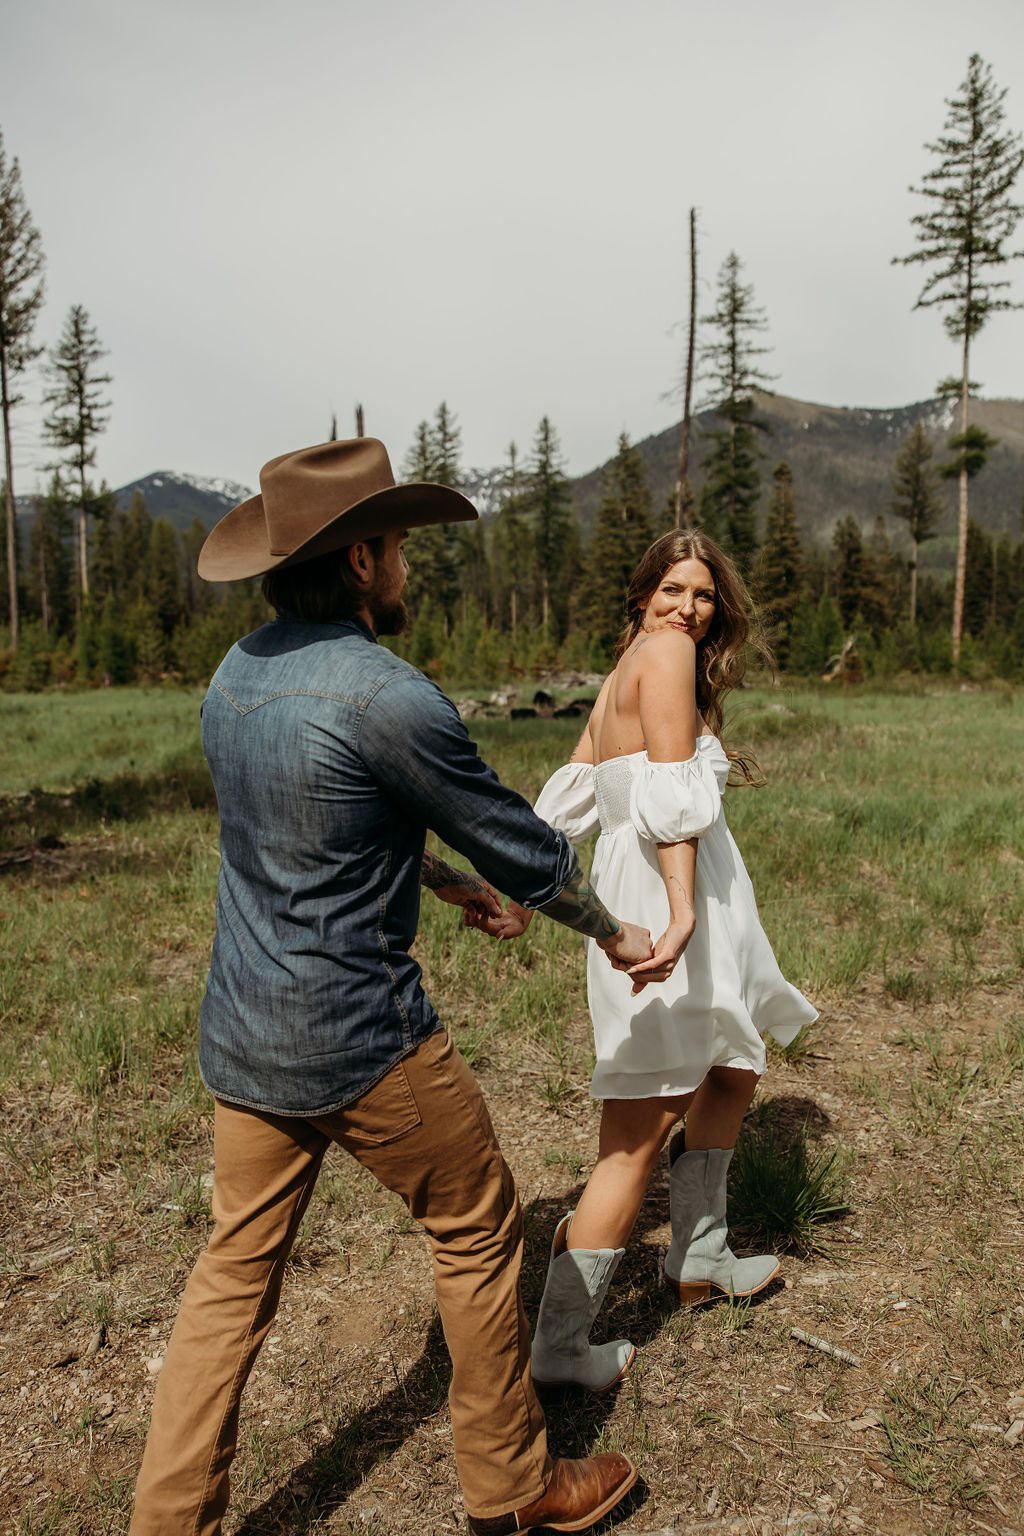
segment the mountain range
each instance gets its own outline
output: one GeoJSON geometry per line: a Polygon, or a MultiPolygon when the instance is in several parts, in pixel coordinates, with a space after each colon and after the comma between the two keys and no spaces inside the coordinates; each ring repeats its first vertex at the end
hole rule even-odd
{"type": "MultiPolygon", "coordinates": [[[[836,522],[852,513],[867,533],[880,513],[898,546],[906,543],[903,525],[889,513],[892,471],[902,442],[915,422],[922,421],[936,445],[936,462],[947,456],[945,441],[955,429],[956,403],[941,397],[894,409],[845,408],[814,404],[775,394],[758,394],[756,413],[761,422],[762,515],[768,499],[772,468],[784,459],[792,469],[799,519],[807,541],[827,541],[836,522]]],[[[999,441],[971,488],[971,513],[987,531],[1018,538],[1024,530],[1024,400],[972,400],[969,419],[999,441]]],[[[209,528],[231,507],[254,492],[235,482],[160,470],[117,489],[118,503],[126,508],[136,491],[141,493],[153,518],[165,517],[181,531],[197,519],[209,528]]],[[[638,443],[657,512],[674,490],[679,444],[679,424],[638,443]]],[[[937,538],[922,548],[922,567],[942,568],[951,564],[955,541],[956,482],[950,480],[943,491],[949,508],[937,538]]],[[[501,507],[502,470],[467,470],[462,487],[486,519],[501,507]]],[[[570,482],[584,540],[592,529],[601,499],[603,465],[570,482]]],[[[700,484],[700,468],[717,424],[712,412],[696,414],[691,442],[691,483],[700,484]]],[[[19,512],[31,516],[31,498],[19,498],[19,512]]]]}
{"type": "MultiPolygon", "coordinates": [[[[935,444],[934,464],[951,458],[945,442],[956,429],[958,403],[941,397],[893,409],[842,408],[804,402],[781,395],[757,394],[756,414],[765,426],[761,435],[762,519],[768,500],[772,469],[782,460],[791,466],[800,526],[807,541],[828,541],[836,523],[851,513],[867,533],[880,513],[898,548],[907,545],[905,526],[890,514],[892,472],[903,440],[918,419],[935,444]]],[[[1024,400],[971,400],[968,420],[999,440],[970,489],[971,514],[991,534],[1009,533],[1016,541],[1024,531],[1024,400]]],[[[677,425],[638,443],[657,510],[674,491],[680,432],[677,425]]],[[[943,482],[942,493],[948,507],[937,537],[921,548],[921,568],[950,566],[955,553],[956,480],[943,482]]],[[[584,531],[593,524],[601,497],[601,468],[574,481],[574,497],[584,531]]],[[[710,411],[697,415],[691,441],[691,482],[699,486],[701,465],[711,443],[709,434],[718,424],[710,411]]]]}

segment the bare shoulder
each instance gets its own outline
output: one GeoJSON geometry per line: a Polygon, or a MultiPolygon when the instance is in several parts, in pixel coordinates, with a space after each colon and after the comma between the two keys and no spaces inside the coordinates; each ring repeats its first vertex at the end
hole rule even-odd
{"type": "Polygon", "coordinates": [[[661,674],[692,674],[696,653],[696,647],[692,637],[681,630],[667,626],[638,638],[638,645],[632,658],[632,664],[642,675],[661,674]]]}

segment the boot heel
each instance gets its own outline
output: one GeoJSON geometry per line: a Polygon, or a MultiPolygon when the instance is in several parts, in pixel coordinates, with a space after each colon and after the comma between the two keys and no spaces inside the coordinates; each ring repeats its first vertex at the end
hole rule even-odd
{"type": "Polygon", "coordinates": [[[680,1304],[684,1306],[693,1306],[710,1301],[712,1297],[712,1284],[708,1281],[701,1282],[670,1282],[678,1292],[680,1304]]]}

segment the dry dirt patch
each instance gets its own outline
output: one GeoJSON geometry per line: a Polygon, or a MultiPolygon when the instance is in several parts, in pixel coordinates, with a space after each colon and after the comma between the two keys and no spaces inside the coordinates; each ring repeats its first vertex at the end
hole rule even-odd
{"type": "MultiPolygon", "coordinates": [[[[827,1229],[828,1256],[787,1257],[783,1281],[755,1305],[678,1312],[658,1275],[669,1232],[666,1182],[659,1174],[597,1329],[636,1340],[638,1364],[618,1394],[589,1402],[563,1393],[547,1399],[552,1449],[578,1455],[596,1446],[624,1447],[641,1464],[643,1488],[617,1523],[620,1532],[880,1532],[903,1536],[970,1530],[1016,1536],[1024,1529],[1024,1302],[1020,1062],[1006,1044],[1019,1020],[1017,1000],[1006,993],[975,994],[968,1014],[935,1003],[916,1012],[871,986],[829,1011],[810,1055],[797,1065],[775,1058],[759,1096],[778,1105],[779,1124],[805,1122],[816,1141],[849,1149],[849,1213],[827,1229]],[[797,1341],[793,1327],[857,1356],[856,1367],[797,1341]]],[[[156,1168],[129,1181],[118,1169],[98,1174],[61,1158],[62,1134],[81,1111],[74,1102],[12,1098],[4,1105],[4,1284],[0,1302],[0,1527],[6,1533],[123,1531],[154,1384],[181,1288],[206,1231],[209,1125],[201,1121],[178,1169],[156,1168]]],[[[427,1245],[399,1205],[340,1157],[331,1160],[294,1254],[281,1314],[248,1390],[230,1526],[237,1532],[419,1533],[464,1530],[445,1405],[447,1358],[433,1303],[427,1245]]],[[[596,1110],[581,1093],[544,1094],[545,1063],[520,1061],[502,1036],[478,1069],[528,1214],[524,1287],[531,1312],[539,1299],[551,1230],[589,1170],[596,1143],[596,1110]]],[[[587,1021],[579,1015],[568,1026],[585,1055],[587,1021]]]]}

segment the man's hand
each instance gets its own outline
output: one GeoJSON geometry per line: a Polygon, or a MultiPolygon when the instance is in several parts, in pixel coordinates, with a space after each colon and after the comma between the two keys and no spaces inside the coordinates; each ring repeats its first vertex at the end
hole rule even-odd
{"type": "MultiPolygon", "coordinates": [[[[608,957],[614,969],[626,971],[632,976],[636,967],[651,960],[653,951],[649,929],[621,921],[615,934],[596,939],[599,946],[608,957]]],[[[633,994],[638,994],[652,977],[639,978],[634,977],[633,994]]]]}
{"type": "Polygon", "coordinates": [[[424,852],[421,864],[421,883],[433,892],[441,901],[463,908],[463,925],[471,927],[483,927],[485,921],[503,917],[501,901],[497,891],[485,880],[474,872],[457,870],[433,854],[424,852]]]}

